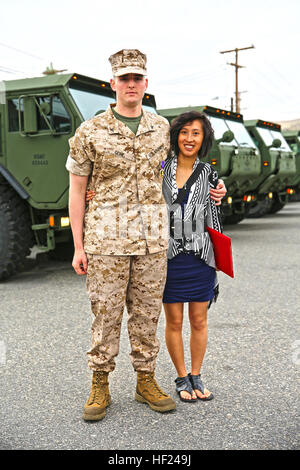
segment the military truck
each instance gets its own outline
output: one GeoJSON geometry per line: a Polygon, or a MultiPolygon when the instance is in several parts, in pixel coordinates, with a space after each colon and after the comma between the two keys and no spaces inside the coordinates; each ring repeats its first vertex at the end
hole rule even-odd
{"type": "Polygon", "coordinates": [[[255,120],[246,120],[245,125],[249,133],[259,149],[262,157],[261,164],[261,173],[257,183],[257,197],[256,204],[249,209],[248,217],[260,217],[268,213],[274,213],[280,210],[288,201],[288,196],[287,189],[296,176],[296,161],[295,156],[281,132],[281,126],[275,123],[257,119],[255,120]]]}
{"type": "Polygon", "coordinates": [[[227,190],[227,195],[222,202],[222,214],[224,224],[234,224],[239,222],[244,219],[255,199],[254,190],[256,186],[256,182],[261,170],[261,157],[257,146],[247,131],[243,123],[243,117],[241,114],[209,106],[194,106],[190,107],[167,109],[159,109],[157,112],[167,118],[170,122],[178,115],[192,110],[205,113],[210,119],[215,135],[213,146],[209,154],[205,160],[215,167],[220,177],[224,180],[227,190]]]}
{"type": "Polygon", "coordinates": [[[291,201],[300,201],[300,130],[292,130],[290,131],[283,131],[282,133],[287,142],[295,155],[296,163],[296,172],[295,179],[291,181],[290,186],[287,191],[290,196],[291,201]]]}
{"type": "MultiPolygon", "coordinates": [[[[116,100],[108,82],[99,80],[75,73],[55,74],[39,77],[1,82],[0,117],[0,280],[7,279],[19,270],[34,244],[42,250],[51,252],[59,256],[73,249],[68,212],[68,198],[69,178],[65,165],[69,149],[68,141],[82,122],[105,110],[109,104],[116,100]]],[[[145,109],[156,112],[156,105],[154,95],[146,94],[142,103],[145,109]]]]}

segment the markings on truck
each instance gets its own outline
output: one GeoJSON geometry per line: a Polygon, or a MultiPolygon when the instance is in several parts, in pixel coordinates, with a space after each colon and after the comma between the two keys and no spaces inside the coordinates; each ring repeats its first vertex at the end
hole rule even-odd
{"type": "Polygon", "coordinates": [[[45,159],[45,154],[34,154],[33,156],[32,165],[48,165],[48,160],[45,159]]]}

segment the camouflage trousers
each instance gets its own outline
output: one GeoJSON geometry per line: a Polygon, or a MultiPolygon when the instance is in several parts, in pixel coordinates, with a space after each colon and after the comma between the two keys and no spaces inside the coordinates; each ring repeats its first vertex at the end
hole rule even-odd
{"type": "Polygon", "coordinates": [[[165,284],[167,267],[166,250],[162,252],[140,256],[120,256],[88,255],[87,289],[91,304],[91,309],[95,316],[92,326],[92,347],[88,354],[88,365],[93,371],[102,370],[110,372],[115,369],[115,358],[118,354],[122,319],[125,304],[128,312],[128,331],[131,348],[130,358],[135,371],[154,372],[155,364],[160,345],[156,335],[157,326],[162,307],[162,297],[165,284]]]}

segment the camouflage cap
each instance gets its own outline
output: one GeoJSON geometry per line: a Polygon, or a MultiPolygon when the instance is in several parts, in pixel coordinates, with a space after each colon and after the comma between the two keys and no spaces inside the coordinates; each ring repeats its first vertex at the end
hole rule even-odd
{"type": "Polygon", "coordinates": [[[112,67],[112,71],[114,76],[119,76],[124,75],[130,73],[134,73],[143,75],[147,75],[146,64],[147,60],[146,55],[142,53],[136,49],[124,49],[110,56],[109,59],[112,67]]]}

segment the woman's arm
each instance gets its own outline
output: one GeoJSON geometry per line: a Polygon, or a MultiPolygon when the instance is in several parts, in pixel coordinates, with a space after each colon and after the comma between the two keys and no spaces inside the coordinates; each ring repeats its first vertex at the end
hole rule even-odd
{"type": "Polygon", "coordinates": [[[69,205],[69,213],[74,245],[74,255],[72,265],[75,271],[79,276],[87,273],[87,259],[83,245],[83,225],[85,210],[85,199],[88,180],[88,176],[80,176],[70,173],[69,205]]]}

